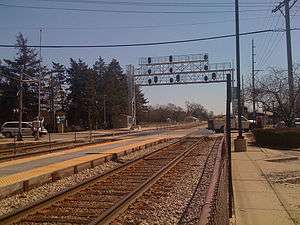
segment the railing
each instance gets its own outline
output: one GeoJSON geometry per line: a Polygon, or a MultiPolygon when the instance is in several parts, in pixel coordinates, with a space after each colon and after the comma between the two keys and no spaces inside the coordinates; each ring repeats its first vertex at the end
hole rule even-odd
{"type": "Polygon", "coordinates": [[[226,149],[225,137],[219,147],[219,150],[212,179],[206,198],[206,203],[202,209],[201,218],[199,225],[229,225],[229,219],[230,215],[229,211],[231,208],[229,198],[230,197],[228,173],[229,172],[228,167],[228,153],[226,149]]]}

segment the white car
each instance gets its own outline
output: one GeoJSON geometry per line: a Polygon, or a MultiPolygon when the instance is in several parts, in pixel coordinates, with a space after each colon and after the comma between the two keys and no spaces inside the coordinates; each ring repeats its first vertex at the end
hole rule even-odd
{"type": "MultiPolygon", "coordinates": [[[[3,124],[1,128],[1,132],[5,137],[10,138],[18,135],[19,131],[19,122],[17,121],[10,121],[12,122],[7,122],[3,124]]],[[[22,136],[34,136],[36,131],[35,130],[33,127],[31,122],[22,122],[22,127],[21,132],[22,136]]],[[[40,127],[39,129],[40,135],[45,135],[48,133],[46,129],[44,127],[40,127]]]]}
{"type": "MultiPolygon", "coordinates": [[[[12,122],[7,122],[3,124],[1,128],[1,132],[4,136],[8,138],[11,137],[17,136],[17,135],[19,132],[19,122],[17,121],[10,121],[12,122]]],[[[22,136],[26,136],[33,135],[33,129],[32,125],[28,122],[22,122],[22,127],[21,132],[22,136]]]]}

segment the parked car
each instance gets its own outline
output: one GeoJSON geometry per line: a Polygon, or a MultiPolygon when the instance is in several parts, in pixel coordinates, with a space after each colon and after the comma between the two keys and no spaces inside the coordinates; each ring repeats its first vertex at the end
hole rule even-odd
{"type": "MultiPolygon", "coordinates": [[[[2,125],[1,129],[1,133],[7,138],[17,136],[17,135],[19,131],[19,122],[17,121],[10,121],[12,122],[7,122],[2,125]]],[[[22,127],[21,132],[22,136],[34,136],[36,132],[33,127],[31,122],[22,122],[22,127]]],[[[39,128],[40,132],[40,137],[41,135],[45,135],[48,133],[46,129],[43,126],[39,128]]]]}

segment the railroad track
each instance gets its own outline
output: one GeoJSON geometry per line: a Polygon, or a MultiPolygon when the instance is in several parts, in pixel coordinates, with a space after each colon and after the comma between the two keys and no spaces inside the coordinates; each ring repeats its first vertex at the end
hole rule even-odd
{"type": "MultiPolygon", "coordinates": [[[[204,138],[186,138],[181,140],[149,154],[125,164],[104,174],[100,175],[53,196],[4,216],[0,217],[0,224],[16,224],[20,225],[27,224],[57,224],[55,225],[64,224],[108,224],[124,211],[134,201],[158,182],[165,175],[174,168],[185,164],[198,152],[199,156],[199,144],[204,143],[204,138]]],[[[204,160],[212,154],[202,153],[204,160]]]]}
{"type": "Polygon", "coordinates": [[[219,151],[219,146],[221,142],[220,137],[218,139],[206,141],[191,151],[181,160],[168,171],[152,186],[123,212],[116,214],[115,218],[108,222],[112,225],[135,224],[163,224],[198,225],[200,221],[203,217],[201,213],[203,205],[207,204],[206,197],[209,192],[208,189],[211,182],[213,172],[216,161],[216,157],[219,151]]]}

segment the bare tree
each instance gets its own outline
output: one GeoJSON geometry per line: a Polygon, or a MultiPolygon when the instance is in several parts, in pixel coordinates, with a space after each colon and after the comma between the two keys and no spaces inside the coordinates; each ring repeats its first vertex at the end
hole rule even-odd
{"type": "MultiPolygon", "coordinates": [[[[276,116],[281,120],[282,120],[286,123],[289,128],[293,126],[292,108],[296,109],[295,110],[296,115],[299,115],[300,111],[300,107],[296,104],[300,102],[300,78],[299,71],[300,65],[298,64],[294,66],[294,98],[292,107],[291,108],[289,104],[288,85],[288,80],[287,71],[283,70],[284,69],[271,68],[266,75],[256,78],[255,95],[256,102],[262,107],[264,111],[268,111],[273,112],[274,116],[276,116]]],[[[246,96],[251,96],[251,91],[252,87],[248,87],[246,91],[246,96]]],[[[248,100],[252,98],[247,98],[248,100]]]]}

